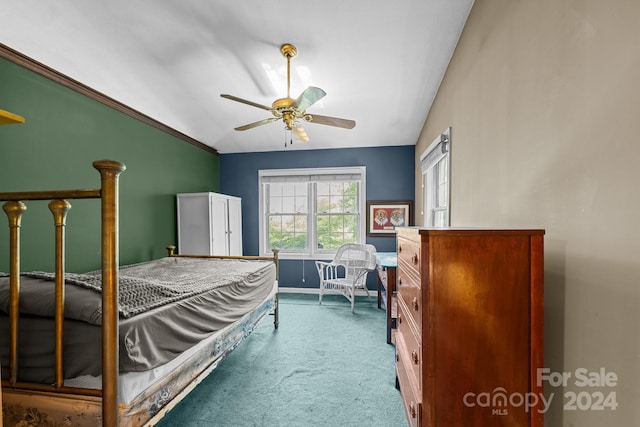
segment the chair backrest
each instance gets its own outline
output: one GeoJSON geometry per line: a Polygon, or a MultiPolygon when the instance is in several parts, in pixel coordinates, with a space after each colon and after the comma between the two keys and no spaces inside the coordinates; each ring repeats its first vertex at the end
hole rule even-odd
{"type": "Polygon", "coordinates": [[[373,271],[376,267],[376,248],[370,244],[360,244],[351,243],[340,246],[333,261],[336,264],[343,266],[345,269],[345,277],[357,280],[364,279],[368,271],[373,271]]]}

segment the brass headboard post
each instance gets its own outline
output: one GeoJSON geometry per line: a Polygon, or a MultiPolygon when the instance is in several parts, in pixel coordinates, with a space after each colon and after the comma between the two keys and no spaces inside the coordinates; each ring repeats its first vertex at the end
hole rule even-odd
{"type": "Polygon", "coordinates": [[[20,270],[20,228],[22,215],[27,208],[25,204],[20,201],[8,201],[3,205],[3,209],[7,215],[10,229],[10,300],[9,305],[10,329],[9,333],[10,337],[9,362],[9,383],[15,386],[17,379],[17,349],[19,306],[20,270]]]}
{"type": "Polygon", "coordinates": [[[114,427],[118,426],[118,401],[117,388],[119,368],[118,329],[119,320],[118,307],[118,277],[119,255],[118,228],[118,175],[125,170],[124,164],[114,161],[102,160],[93,162],[93,166],[101,173],[102,245],[102,353],[102,420],[103,426],[114,427]]]}
{"type": "Polygon", "coordinates": [[[101,175],[101,189],[93,189],[16,192],[9,193],[0,192],[0,201],[6,201],[3,206],[9,220],[10,234],[10,272],[9,283],[10,287],[9,316],[9,379],[5,381],[13,388],[91,396],[102,396],[102,426],[116,427],[118,423],[118,345],[118,271],[119,267],[118,216],[118,175],[127,168],[122,163],[109,160],[100,160],[92,163],[101,175]],[[63,358],[64,324],[64,253],[65,243],[64,230],[67,211],[71,208],[68,199],[94,199],[101,198],[101,241],[102,295],[102,390],[87,388],[64,386],[63,358]],[[55,295],[56,315],[55,385],[27,383],[21,383],[17,381],[18,363],[17,353],[19,306],[20,274],[20,231],[22,214],[27,209],[23,202],[28,200],[50,200],[49,208],[53,214],[56,231],[56,284],[55,295]]]}
{"type": "Polygon", "coordinates": [[[64,383],[64,320],[65,280],[64,276],[65,268],[65,239],[64,228],[66,224],[66,215],[71,206],[67,200],[56,199],[49,202],[48,206],[54,217],[55,233],[55,331],[55,373],[56,381],[55,386],[60,389],[64,383]]]}

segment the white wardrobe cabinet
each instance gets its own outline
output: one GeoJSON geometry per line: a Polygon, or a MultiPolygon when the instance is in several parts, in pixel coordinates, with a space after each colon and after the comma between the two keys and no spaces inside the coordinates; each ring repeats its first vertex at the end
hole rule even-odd
{"type": "Polygon", "coordinates": [[[242,255],[242,223],[241,198],[210,192],[202,193],[183,193],[177,195],[178,249],[178,253],[182,254],[203,255],[242,255]]]}

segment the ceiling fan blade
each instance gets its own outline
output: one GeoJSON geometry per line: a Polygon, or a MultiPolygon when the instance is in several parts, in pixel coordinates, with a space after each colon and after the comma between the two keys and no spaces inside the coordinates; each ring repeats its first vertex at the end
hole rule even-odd
{"type": "Polygon", "coordinates": [[[265,119],[235,128],[234,129],[238,131],[242,131],[250,129],[266,124],[276,121],[279,118],[273,117],[271,118],[265,119]]]}
{"type": "Polygon", "coordinates": [[[309,107],[325,96],[326,92],[319,88],[311,86],[309,86],[302,92],[295,102],[295,106],[300,110],[305,111],[309,107]]]}
{"type": "Polygon", "coordinates": [[[309,142],[309,138],[301,124],[296,122],[292,127],[292,131],[296,139],[301,141],[304,142],[309,142]]]}
{"type": "Polygon", "coordinates": [[[352,129],[356,124],[354,120],[345,119],[332,117],[313,114],[307,114],[305,117],[306,120],[312,123],[327,125],[332,126],[339,127],[347,129],[352,129]]]}
{"type": "Polygon", "coordinates": [[[271,107],[270,107],[263,105],[250,101],[231,95],[225,94],[221,94],[220,96],[224,98],[232,100],[249,105],[269,111],[271,111],[271,107]]]}

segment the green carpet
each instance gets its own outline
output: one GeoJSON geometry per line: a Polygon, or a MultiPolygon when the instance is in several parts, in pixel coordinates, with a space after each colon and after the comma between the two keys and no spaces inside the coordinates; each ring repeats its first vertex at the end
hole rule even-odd
{"type": "Polygon", "coordinates": [[[395,387],[395,347],[386,343],[386,320],[384,310],[378,309],[375,297],[357,299],[355,314],[351,313],[349,302],[342,296],[326,296],[321,306],[316,295],[280,294],[280,329],[274,330],[272,317],[265,318],[251,335],[219,365],[217,369],[158,423],[158,427],[222,426],[364,426],[399,427],[407,425],[399,392],[395,387]]]}

